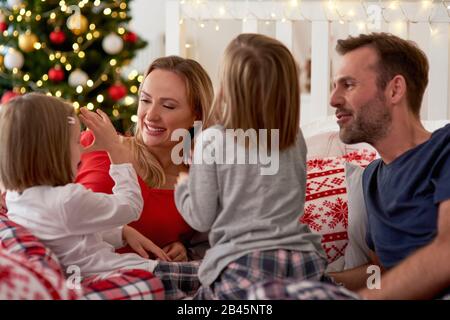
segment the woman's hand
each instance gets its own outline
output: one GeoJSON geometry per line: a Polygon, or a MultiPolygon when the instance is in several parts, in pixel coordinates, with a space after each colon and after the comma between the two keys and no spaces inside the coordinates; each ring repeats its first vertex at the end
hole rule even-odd
{"type": "Polygon", "coordinates": [[[118,135],[107,114],[97,108],[96,113],[81,107],[79,117],[85,126],[92,131],[95,137],[93,144],[85,148],[82,152],[89,152],[101,150],[107,151],[111,159],[111,162],[116,164],[125,163],[131,163],[130,152],[121,141],[122,138],[118,135]]]}
{"type": "Polygon", "coordinates": [[[171,261],[171,258],[160,248],[150,240],[144,236],[139,232],[135,229],[131,227],[126,225],[124,226],[122,231],[123,237],[130,247],[142,257],[148,259],[149,257],[147,251],[151,252],[158,258],[163,261],[171,261]]]}
{"type": "Polygon", "coordinates": [[[180,242],[174,242],[162,248],[164,251],[169,257],[173,262],[184,262],[188,261],[187,252],[187,251],[184,245],[180,242]]]}

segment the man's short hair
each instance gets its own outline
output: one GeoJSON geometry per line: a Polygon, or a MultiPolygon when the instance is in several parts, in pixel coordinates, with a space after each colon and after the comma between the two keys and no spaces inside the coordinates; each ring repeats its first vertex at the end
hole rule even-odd
{"type": "Polygon", "coordinates": [[[343,55],[362,47],[369,47],[375,49],[378,55],[378,62],[376,66],[376,70],[378,74],[377,85],[381,91],[385,89],[389,81],[393,79],[396,75],[401,75],[405,78],[407,87],[407,99],[409,107],[413,114],[419,117],[423,96],[428,83],[429,62],[425,54],[414,42],[402,39],[394,35],[386,33],[373,33],[369,34],[360,34],[359,36],[338,40],[336,50],[339,54],[343,55]]]}

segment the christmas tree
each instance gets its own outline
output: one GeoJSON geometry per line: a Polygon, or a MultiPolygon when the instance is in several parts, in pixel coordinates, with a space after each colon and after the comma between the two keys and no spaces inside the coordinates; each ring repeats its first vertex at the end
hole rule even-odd
{"type": "Polygon", "coordinates": [[[132,126],[135,119],[137,104],[136,94],[142,78],[135,69],[125,76],[122,69],[131,62],[137,51],[148,44],[127,27],[131,18],[129,12],[129,0],[80,0],[76,1],[66,0],[0,0],[0,88],[1,102],[5,103],[14,96],[32,91],[41,92],[63,98],[71,102],[76,110],[84,106],[91,110],[100,108],[108,114],[119,132],[126,133],[132,126]]]}

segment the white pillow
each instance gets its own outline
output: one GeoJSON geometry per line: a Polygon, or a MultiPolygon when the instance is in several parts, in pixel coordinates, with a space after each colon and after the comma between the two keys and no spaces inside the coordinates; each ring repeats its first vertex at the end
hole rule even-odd
{"type": "Polygon", "coordinates": [[[362,180],[362,175],[365,168],[346,162],[345,167],[347,188],[348,206],[348,242],[344,256],[344,270],[351,269],[362,265],[370,261],[369,248],[366,243],[367,219],[367,213],[363,195],[362,180]]]}

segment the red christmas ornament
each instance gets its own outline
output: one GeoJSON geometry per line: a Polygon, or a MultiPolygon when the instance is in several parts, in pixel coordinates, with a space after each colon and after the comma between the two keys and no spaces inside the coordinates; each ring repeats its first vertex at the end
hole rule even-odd
{"type": "Polygon", "coordinates": [[[66,39],[66,37],[65,33],[58,28],[55,29],[55,30],[50,33],[49,38],[52,43],[58,45],[64,43],[66,39]]]}
{"type": "Polygon", "coordinates": [[[59,82],[65,79],[65,74],[63,70],[60,66],[55,66],[55,67],[50,69],[48,73],[48,76],[51,81],[55,82],[59,82]]]}
{"type": "Polygon", "coordinates": [[[2,96],[1,100],[1,104],[5,104],[10,100],[15,97],[21,95],[13,91],[5,91],[3,95],[2,96]]]}
{"type": "Polygon", "coordinates": [[[113,101],[118,101],[125,97],[127,93],[127,89],[123,84],[119,83],[117,83],[108,88],[108,93],[110,97],[113,101]]]}
{"type": "Polygon", "coordinates": [[[2,32],[6,30],[7,30],[8,26],[5,22],[0,22],[0,32],[2,32]]]}
{"type": "Polygon", "coordinates": [[[133,43],[133,44],[137,42],[138,38],[138,35],[137,37],[136,33],[130,31],[126,33],[125,33],[123,37],[123,40],[126,42],[133,43]]]}

